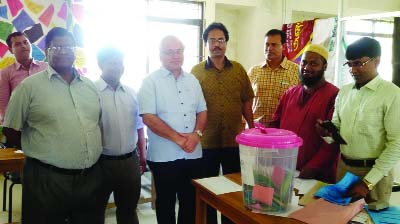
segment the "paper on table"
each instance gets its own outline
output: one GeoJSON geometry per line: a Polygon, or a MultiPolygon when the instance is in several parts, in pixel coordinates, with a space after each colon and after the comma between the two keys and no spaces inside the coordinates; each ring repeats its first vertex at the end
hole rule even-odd
{"type": "Polygon", "coordinates": [[[15,153],[23,153],[23,151],[21,150],[16,150],[15,153]]]}
{"type": "Polygon", "coordinates": [[[297,177],[295,178],[294,179],[294,188],[298,190],[298,194],[306,194],[317,182],[317,180],[313,179],[302,179],[297,177]]]}
{"type": "Polygon", "coordinates": [[[301,205],[305,206],[314,201],[318,199],[314,198],[314,194],[321,188],[325,186],[329,185],[329,184],[319,181],[317,181],[313,187],[305,194],[304,195],[299,201],[299,205],[301,205]]]}
{"type": "Polygon", "coordinates": [[[242,186],[239,185],[233,182],[227,178],[223,176],[216,176],[218,177],[213,177],[200,179],[194,180],[198,183],[202,185],[212,192],[217,195],[222,194],[233,192],[242,191],[242,186]]]}

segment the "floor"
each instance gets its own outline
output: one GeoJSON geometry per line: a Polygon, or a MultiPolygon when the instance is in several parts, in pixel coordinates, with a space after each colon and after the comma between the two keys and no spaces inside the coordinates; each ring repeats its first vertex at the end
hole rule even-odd
{"type": "MultiPolygon", "coordinates": [[[[138,211],[139,219],[141,224],[157,224],[156,220],[155,211],[151,207],[151,202],[138,205],[138,211]]],[[[13,222],[18,223],[20,219],[21,213],[21,185],[15,185],[13,189],[13,222]]],[[[150,197],[150,189],[151,183],[150,179],[148,175],[144,175],[142,178],[142,197],[150,197]]],[[[105,224],[116,224],[115,215],[115,208],[108,208],[106,211],[106,217],[105,224]]],[[[8,211],[2,211],[2,207],[1,206],[0,216],[0,224],[7,223],[8,219],[8,211]]],[[[3,190],[3,183],[4,178],[1,174],[0,181],[0,189],[1,195],[3,190]]],[[[0,207],[2,204],[2,196],[1,196],[1,200],[0,207]]]]}

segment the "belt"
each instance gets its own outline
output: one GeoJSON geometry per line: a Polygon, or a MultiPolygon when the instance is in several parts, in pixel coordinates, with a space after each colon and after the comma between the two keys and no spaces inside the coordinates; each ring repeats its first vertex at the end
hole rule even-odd
{"type": "Polygon", "coordinates": [[[341,158],[345,164],[350,166],[357,167],[372,167],[375,163],[375,159],[356,160],[346,158],[343,154],[341,154],[341,158]]]}
{"type": "Polygon", "coordinates": [[[92,166],[88,168],[82,169],[69,169],[61,168],[48,164],[44,163],[37,159],[29,157],[25,157],[27,158],[25,159],[33,162],[46,169],[60,174],[69,175],[86,175],[93,170],[93,169],[95,165],[92,166]]]}
{"type": "Polygon", "coordinates": [[[102,154],[100,157],[100,158],[108,160],[123,160],[129,158],[133,156],[133,152],[129,152],[131,153],[127,153],[122,155],[115,156],[107,155],[102,154]]]}

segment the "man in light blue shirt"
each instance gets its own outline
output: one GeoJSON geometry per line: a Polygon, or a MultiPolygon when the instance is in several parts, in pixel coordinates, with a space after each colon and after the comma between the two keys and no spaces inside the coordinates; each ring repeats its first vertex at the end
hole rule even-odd
{"type": "Polygon", "coordinates": [[[178,224],[190,224],[195,222],[195,191],[190,179],[201,177],[201,163],[202,151],[200,143],[200,138],[206,125],[207,119],[206,103],[199,83],[193,75],[182,71],[184,46],[180,40],[173,36],[167,36],[162,39],[160,46],[160,59],[162,63],[162,67],[151,74],[144,80],[138,95],[139,103],[139,110],[144,122],[148,127],[149,146],[147,156],[147,160],[154,177],[156,192],[156,212],[158,223],[175,224],[175,204],[177,195],[179,201],[178,224]]]}
{"type": "Polygon", "coordinates": [[[136,211],[138,201],[140,196],[141,182],[140,171],[143,171],[146,165],[145,158],[145,142],[142,119],[139,115],[138,106],[135,92],[130,88],[120,83],[120,79],[124,71],[124,55],[119,49],[112,47],[104,47],[97,54],[98,65],[102,71],[101,77],[95,84],[100,94],[100,100],[102,111],[101,127],[102,133],[103,150],[100,160],[100,166],[103,168],[104,182],[102,189],[101,199],[105,210],[111,192],[113,192],[116,208],[116,218],[118,224],[123,223],[137,224],[139,223],[136,211]],[[139,163],[138,150],[140,157],[140,170],[139,163]]]}

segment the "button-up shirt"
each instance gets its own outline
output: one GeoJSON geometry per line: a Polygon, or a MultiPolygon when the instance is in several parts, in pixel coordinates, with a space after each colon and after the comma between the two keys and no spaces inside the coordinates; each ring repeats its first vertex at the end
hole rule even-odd
{"type": "Polygon", "coordinates": [[[340,133],[347,143],[347,145],[341,145],[341,152],[346,158],[355,159],[373,159],[377,158],[374,166],[366,176],[365,179],[374,185],[393,168],[400,159],[400,121],[399,117],[400,113],[400,89],[392,83],[385,81],[378,76],[359,89],[355,88],[354,84],[350,84],[342,87],[336,100],[334,113],[332,121],[340,130],[340,133]]]}
{"type": "Polygon", "coordinates": [[[103,154],[115,156],[125,154],[135,150],[138,139],[137,129],[143,128],[142,118],[139,115],[137,99],[134,90],[124,85],[119,85],[115,90],[101,78],[95,82],[95,84],[100,94],[100,99],[102,111],[101,118],[102,122],[101,126],[102,132],[103,150],[103,154]]]}
{"type": "Polygon", "coordinates": [[[219,70],[213,66],[211,58],[196,65],[192,68],[192,72],[200,82],[207,104],[207,126],[203,133],[201,140],[202,145],[204,149],[215,149],[239,147],[235,140],[236,135],[240,133],[244,128],[244,124],[242,120],[243,108],[243,103],[252,99],[254,95],[249,79],[246,72],[240,63],[225,58],[224,68],[219,70]]]}
{"type": "Polygon", "coordinates": [[[21,139],[22,149],[26,156],[38,159],[44,163],[67,169],[81,169],[91,167],[99,158],[102,150],[101,141],[101,136],[99,124],[100,114],[100,102],[98,93],[94,84],[86,78],[80,76],[76,70],[74,72],[75,77],[69,85],[56,71],[49,67],[48,69],[24,80],[14,92],[11,97],[4,121],[4,126],[21,131],[21,139]]]}
{"type": "MultiPolygon", "coordinates": [[[[183,71],[176,80],[172,73],[163,67],[149,75],[143,82],[138,94],[139,106],[140,114],[153,114],[157,116],[178,133],[193,133],[196,123],[196,114],[206,110],[206,105],[202,91],[198,81],[193,75],[183,71]]],[[[200,142],[192,153],[187,153],[175,143],[165,138],[158,136],[148,128],[149,145],[147,155],[147,160],[155,162],[162,162],[173,161],[179,159],[194,159],[203,157],[200,142]]]]}
{"type": "Polygon", "coordinates": [[[249,76],[253,90],[254,90],[255,96],[253,104],[254,119],[259,119],[260,122],[266,125],[272,120],[272,116],[278,105],[280,99],[283,94],[289,87],[297,85],[299,82],[299,67],[295,62],[290,61],[285,56],[278,68],[274,69],[271,68],[266,61],[262,63],[251,68],[249,72],[249,76]]]}
{"type": "Polygon", "coordinates": [[[6,110],[12,91],[26,78],[31,75],[39,72],[45,70],[48,66],[46,62],[37,61],[33,59],[29,71],[25,68],[19,63],[17,61],[9,66],[0,71],[0,124],[2,123],[6,110]]]}

